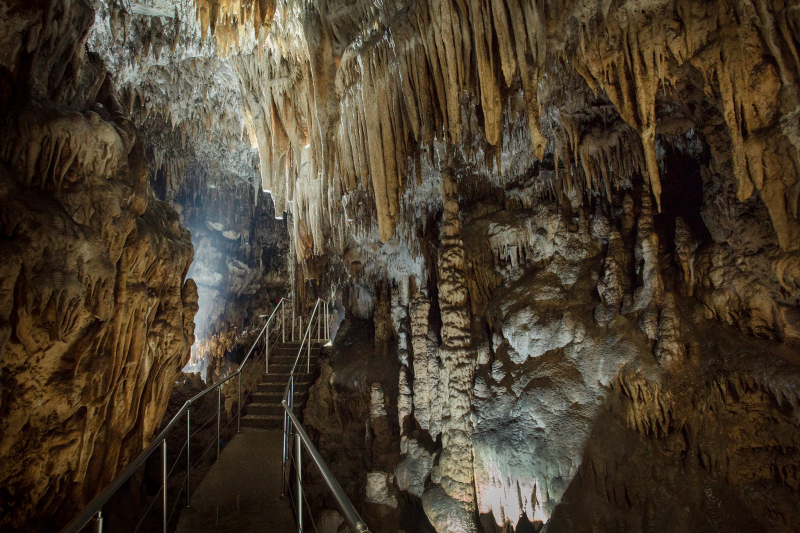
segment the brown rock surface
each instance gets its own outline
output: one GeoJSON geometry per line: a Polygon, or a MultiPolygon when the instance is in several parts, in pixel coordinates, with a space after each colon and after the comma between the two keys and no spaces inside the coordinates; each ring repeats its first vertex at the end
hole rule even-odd
{"type": "Polygon", "coordinates": [[[55,528],[89,500],[149,443],[163,416],[171,390],[193,342],[198,293],[193,280],[184,281],[193,254],[190,237],[171,208],[155,199],[147,182],[148,162],[130,124],[119,114],[114,93],[102,89],[105,74],[101,64],[86,56],[82,44],[93,13],[84,4],[67,2],[47,13],[48,6],[9,6],[19,23],[18,32],[4,37],[21,39],[24,45],[4,67],[4,83],[12,82],[16,96],[29,95],[23,106],[5,101],[0,156],[0,254],[3,258],[0,276],[0,385],[1,526],[8,530],[27,530],[55,528]]]}

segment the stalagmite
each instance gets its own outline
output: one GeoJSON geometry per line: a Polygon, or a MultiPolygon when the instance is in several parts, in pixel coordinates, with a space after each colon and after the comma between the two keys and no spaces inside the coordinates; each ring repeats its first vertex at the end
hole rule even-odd
{"type": "Polygon", "coordinates": [[[678,367],[683,363],[686,353],[685,347],[681,341],[680,323],[680,319],[675,306],[675,296],[671,293],[667,293],[664,298],[664,304],[660,315],[658,339],[656,349],[656,357],[661,365],[674,368],[678,367]]]}
{"type": "Polygon", "coordinates": [[[429,431],[433,439],[437,438],[439,427],[436,418],[438,399],[437,387],[439,371],[436,352],[432,352],[429,340],[429,324],[428,317],[430,310],[430,303],[424,296],[420,295],[411,301],[410,310],[413,356],[414,382],[413,380],[414,410],[415,418],[422,428],[429,431]]]}
{"type": "Polygon", "coordinates": [[[694,238],[688,225],[683,218],[679,217],[676,220],[675,240],[676,254],[681,268],[684,286],[689,296],[693,295],[696,280],[695,273],[695,253],[699,244],[694,238]]]}
{"type": "Polygon", "coordinates": [[[456,183],[451,169],[445,168],[442,173],[442,194],[444,207],[441,237],[442,246],[439,252],[438,267],[440,282],[440,305],[442,317],[442,344],[440,348],[443,387],[441,400],[444,407],[442,422],[442,448],[434,484],[423,494],[423,504],[427,515],[439,532],[456,531],[468,533],[477,531],[475,520],[475,496],[473,478],[471,446],[471,425],[468,415],[470,409],[475,360],[471,345],[470,322],[464,272],[464,249],[460,234],[459,210],[456,183]]]}
{"type": "MultiPolygon", "coordinates": [[[[658,259],[659,247],[659,238],[654,229],[652,202],[650,198],[650,193],[645,189],[642,195],[642,203],[638,221],[635,250],[636,268],[641,284],[634,293],[633,310],[645,310],[645,321],[650,321],[650,316],[661,303],[664,291],[664,286],[660,271],[658,259]]],[[[654,324],[649,324],[646,329],[649,337],[655,338],[654,324]]]]}
{"type": "Polygon", "coordinates": [[[610,232],[608,239],[608,251],[604,261],[604,274],[598,284],[597,290],[606,308],[601,311],[601,321],[605,323],[618,313],[628,284],[625,272],[627,261],[622,239],[618,231],[615,229],[610,232]]]}
{"type": "Polygon", "coordinates": [[[398,406],[398,422],[402,432],[406,425],[406,419],[411,416],[413,405],[413,399],[410,381],[408,377],[408,373],[410,362],[409,348],[408,299],[407,294],[408,288],[401,285],[392,291],[392,304],[391,309],[392,321],[398,341],[398,358],[400,365],[398,406]]]}

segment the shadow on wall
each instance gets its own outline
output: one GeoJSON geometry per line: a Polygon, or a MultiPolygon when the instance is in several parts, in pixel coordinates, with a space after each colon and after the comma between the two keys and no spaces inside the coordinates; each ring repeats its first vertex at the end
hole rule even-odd
{"type": "Polygon", "coordinates": [[[664,167],[663,175],[670,177],[662,182],[661,203],[661,212],[654,215],[654,224],[668,252],[674,252],[676,218],[680,217],[685,221],[694,237],[703,243],[712,241],[711,235],[701,215],[704,202],[702,167],[707,166],[710,158],[706,145],[702,144],[698,133],[687,135],[687,146],[684,151],[667,142],[659,143],[659,148],[663,153],[662,163],[664,167]]]}
{"type": "Polygon", "coordinates": [[[585,448],[581,465],[546,525],[546,533],[614,531],[794,531],[800,517],[794,493],[798,488],[796,443],[800,436],[791,408],[781,407],[773,394],[754,384],[750,377],[733,374],[706,380],[698,374],[691,382],[685,378],[663,386],[641,378],[619,379],[614,385],[608,401],[595,421],[585,448]]]}

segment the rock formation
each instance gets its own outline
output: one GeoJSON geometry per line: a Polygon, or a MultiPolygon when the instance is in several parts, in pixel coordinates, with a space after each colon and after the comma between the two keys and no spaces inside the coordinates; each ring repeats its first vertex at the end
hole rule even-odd
{"type": "MultiPolygon", "coordinates": [[[[298,310],[308,310],[320,296],[334,301],[336,340],[303,413],[312,436],[373,531],[519,531],[796,530],[800,429],[797,415],[800,330],[800,96],[800,4],[795,0],[434,0],[350,3],[213,0],[61,1],[45,6],[0,2],[3,124],[3,245],[14,259],[0,276],[3,412],[26,390],[52,390],[41,408],[38,434],[4,415],[4,454],[30,453],[10,431],[64,451],[58,469],[6,474],[9,523],[20,528],[36,501],[54,508],[62,497],[81,502],[63,464],[96,481],[104,480],[152,434],[191,339],[192,283],[182,284],[188,268],[198,281],[202,330],[191,363],[212,352],[211,379],[226,372],[227,358],[277,298],[291,292],[298,310]],[[140,389],[118,376],[145,363],[140,389]],[[192,232],[197,260],[191,267],[189,241],[172,209],[192,232]],[[135,309],[149,309],[152,322],[130,321],[135,309]],[[69,447],[78,420],[91,430],[69,447]],[[47,371],[26,375],[31,359],[47,371]],[[120,387],[126,396],[107,403],[120,387]]],[[[310,487],[317,516],[334,529],[340,522],[319,482],[310,487]]]]}
{"type": "MultiPolygon", "coordinates": [[[[239,12],[239,4],[179,2],[158,2],[124,5],[113,2],[99,2],[87,43],[104,61],[127,106],[127,110],[140,135],[151,165],[150,181],[157,196],[171,205],[191,233],[196,255],[188,274],[198,285],[197,343],[186,371],[201,372],[209,381],[227,372],[241,350],[249,348],[250,332],[260,324],[259,316],[270,313],[275,300],[290,293],[291,277],[287,261],[289,243],[283,211],[276,212],[270,196],[252,185],[259,173],[257,155],[243,139],[245,123],[240,111],[242,95],[232,64],[216,52],[225,49],[225,43],[231,13],[239,12]],[[216,40],[208,39],[210,30],[216,34],[216,40]]],[[[250,15],[272,21],[264,10],[268,4],[256,2],[249,6],[250,15]]]]}
{"type": "Polygon", "coordinates": [[[190,237],[171,208],[155,198],[148,182],[148,163],[143,148],[98,57],[87,53],[83,45],[94,14],[85,3],[63,2],[54,7],[18,3],[4,6],[3,49],[8,53],[3,62],[3,119],[0,152],[0,253],[4,257],[0,279],[0,350],[2,373],[0,442],[2,493],[2,528],[12,530],[49,529],[51,516],[61,508],[75,509],[85,504],[147,445],[161,422],[170,393],[194,341],[194,316],[198,308],[196,283],[185,279],[193,254],[190,237]]]}

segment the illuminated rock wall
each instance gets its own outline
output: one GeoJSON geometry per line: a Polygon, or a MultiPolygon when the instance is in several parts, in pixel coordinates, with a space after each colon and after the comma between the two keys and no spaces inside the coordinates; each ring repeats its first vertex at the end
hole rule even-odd
{"type": "Polygon", "coordinates": [[[2,128],[0,148],[0,297],[0,470],[0,528],[11,531],[56,530],[84,505],[149,443],[163,416],[171,390],[194,342],[194,315],[198,308],[195,282],[185,279],[193,254],[190,238],[173,209],[155,198],[147,182],[148,164],[134,127],[128,122],[99,57],[86,53],[84,42],[94,14],[85,3],[13,3],[4,3],[2,128]]]}

